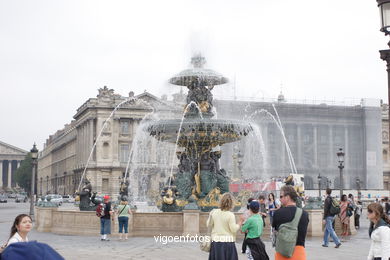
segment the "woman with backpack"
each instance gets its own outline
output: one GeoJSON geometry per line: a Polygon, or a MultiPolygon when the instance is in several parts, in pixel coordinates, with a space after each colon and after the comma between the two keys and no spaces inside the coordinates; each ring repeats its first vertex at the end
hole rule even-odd
{"type": "Polygon", "coordinates": [[[124,232],[125,236],[125,240],[129,239],[128,238],[128,223],[131,212],[130,206],[128,204],[127,197],[122,195],[120,204],[118,207],[116,213],[118,216],[119,230],[118,228],[119,236],[119,240],[122,240],[122,235],[124,232]]]}
{"type": "Polygon", "coordinates": [[[341,198],[340,207],[341,210],[339,215],[342,226],[342,232],[341,237],[344,237],[349,235],[350,216],[352,215],[351,207],[350,203],[347,198],[347,195],[343,194],[341,198]]]}
{"type": "Polygon", "coordinates": [[[367,209],[367,216],[371,223],[369,233],[371,239],[371,243],[370,250],[368,255],[367,260],[386,260],[390,259],[390,221],[389,217],[385,214],[382,206],[378,203],[371,203],[367,209]]]}

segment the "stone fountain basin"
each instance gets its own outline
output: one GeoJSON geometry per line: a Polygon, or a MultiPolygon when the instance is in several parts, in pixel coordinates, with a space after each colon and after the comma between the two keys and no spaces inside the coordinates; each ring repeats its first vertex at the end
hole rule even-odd
{"type": "Polygon", "coordinates": [[[241,137],[246,135],[253,130],[252,125],[248,122],[237,120],[214,119],[206,118],[202,119],[198,118],[196,119],[184,119],[182,125],[180,119],[165,120],[161,120],[147,124],[144,130],[150,133],[150,135],[161,141],[176,143],[180,126],[181,126],[178,142],[178,146],[186,147],[189,145],[194,145],[209,146],[213,147],[227,143],[238,141],[241,137]]]}

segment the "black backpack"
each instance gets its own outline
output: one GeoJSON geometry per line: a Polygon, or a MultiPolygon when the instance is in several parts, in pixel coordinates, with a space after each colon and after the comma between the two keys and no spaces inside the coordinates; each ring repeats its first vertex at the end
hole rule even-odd
{"type": "Polygon", "coordinates": [[[331,198],[331,202],[329,212],[332,216],[334,216],[340,213],[341,211],[341,209],[339,203],[335,198],[331,198]]]}

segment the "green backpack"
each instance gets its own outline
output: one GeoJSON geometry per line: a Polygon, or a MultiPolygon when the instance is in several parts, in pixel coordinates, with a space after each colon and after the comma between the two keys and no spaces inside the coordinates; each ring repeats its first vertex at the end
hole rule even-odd
{"type": "Polygon", "coordinates": [[[277,233],[276,240],[276,246],[275,248],[277,252],[284,256],[289,258],[293,255],[297,240],[298,234],[298,226],[302,213],[302,209],[297,207],[296,212],[294,218],[291,222],[285,223],[280,225],[277,233]]]}

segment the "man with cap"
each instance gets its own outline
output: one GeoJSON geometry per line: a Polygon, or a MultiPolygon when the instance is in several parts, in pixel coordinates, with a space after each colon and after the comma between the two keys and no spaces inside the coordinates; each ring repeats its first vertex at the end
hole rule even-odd
{"type": "Polygon", "coordinates": [[[104,201],[104,205],[103,203],[104,211],[104,215],[100,217],[101,229],[100,233],[101,235],[101,241],[109,241],[109,237],[108,239],[107,235],[111,234],[111,217],[113,213],[113,211],[111,205],[110,198],[107,194],[103,197],[104,201]]]}
{"type": "Polygon", "coordinates": [[[245,237],[245,242],[249,248],[246,249],[247,257],[248,259],[261,260],[270,260],[265,250],[265,246],[263,242],[262,242],[260,238],[262,234],[263,230],[263,220],[261,215],[259,213],[260,203],[254,200],[249,203],[249,209],[252,215],[246,220],[243,225],[244,217],[241,217],[239,224],[241,225],[241,232],[247,232],[246,239],[245,237]]]}

